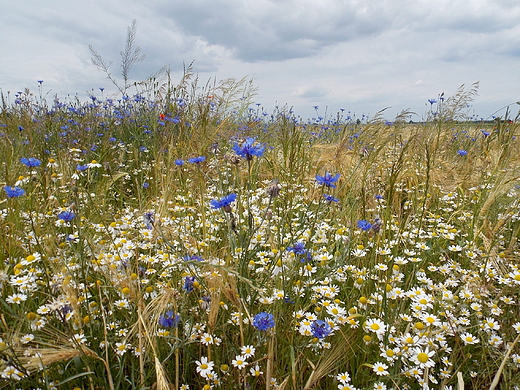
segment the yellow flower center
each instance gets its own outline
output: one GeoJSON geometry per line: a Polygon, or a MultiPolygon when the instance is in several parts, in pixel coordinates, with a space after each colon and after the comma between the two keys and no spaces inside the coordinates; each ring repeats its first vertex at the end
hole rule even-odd
{"type": "Polygon", "coordinates": [[[426,363],[427,362],[429,358],[428,354],[422,352],[417,355],[417,357],[418,361],[422,363],[426,363]]]}

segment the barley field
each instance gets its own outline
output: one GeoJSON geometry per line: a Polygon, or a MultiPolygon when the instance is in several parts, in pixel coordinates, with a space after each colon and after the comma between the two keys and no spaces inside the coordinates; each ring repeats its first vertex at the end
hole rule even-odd
{"type": "Polygon", "coordinates": [[[71,97],[62,100],[27,91],[2,96],[0,115],[1,196],[0,201],[0,389],[282,389],[520,389],[520,158],[519,123],[514,104],[506,115],[489,121],[467,120],[464,110],[476,89],[462,87],[454,95],[435,102],[423,121],[411,123],[406,111],[389,123],[382,114],[358,118],[341,111],[332,117],[303,120],[286,107],[268,113],[251,103],[251,85],[245,80],[229,80],[200,87],[194,74],[187,71],[181,81],[114,99],[97,90],[87,103],[71,97]]]}

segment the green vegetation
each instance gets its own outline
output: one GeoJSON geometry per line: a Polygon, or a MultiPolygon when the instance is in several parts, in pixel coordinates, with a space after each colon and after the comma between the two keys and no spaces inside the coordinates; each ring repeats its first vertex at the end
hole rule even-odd
{"type": "Polygon", "coordinates": [[[410,125],[406,111],[390,124],[379,116],[361,121],[341,116],[305,123],[283,108],[269,115],[249,109],[253,88],[247,80],[228,80],[199,87],[189,67],[178,86],[169,81],[145,95],[124,96],[119,100],[92,97],[90,102],[47,100],[25,91],[8,104],[5,95],[0,113],[1,198],[0,203],[0,388],[157,389],[458,389],[519,388],[520,359],[518,306],[520,302],[520,158],[519,119],[502,118],[488,124],[464,120],[462,109],[476,91],[476,85],[434,105],[427,121],[410,125]]]}

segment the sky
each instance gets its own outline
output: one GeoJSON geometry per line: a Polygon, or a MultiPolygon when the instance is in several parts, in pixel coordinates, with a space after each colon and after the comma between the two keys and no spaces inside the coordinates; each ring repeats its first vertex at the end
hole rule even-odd
{"type": "Polygon", "coordinates": [[[423,119],[431,107],[427,99],[452,96],[463,84],[467,88],[479,81],[478,95],[467,109],[468,114],[487,119],[493,115],[503,115],[505,106],[510,105],[513,113],[518,113],[520,96],[520,3],[516,0],[199,0],[100,1],[48,0],[0,0],[0,90],[13,94],[26,88],[38,94],[38,80],[43,80],[41,91],[46,97],[74,95],[86,100],[92,94],[101,96],[99,88],[105,88],[105,93],[117,97],[116,89],[101,70],[92,63],[89,44],[107,61],[113,61],[109,71],[121,82],[120,52],[124,49],[127,29],[135,18],[137,23],[136,44],[147,57],[130,71],[130,80],[141,81],[165,66],[170,66],[172,81],[180,81],[183,67],[193,61],[193,68],[202,84],[212,80],[250,78],[257,89],[252,106],[271,113],[276,106],[290,108],[301,118],[326,117],[342,111],[360,118],[363,114],[372,116],[385,107],[384,116],[390,120],[403,110],[409,109],[417,114],[413,119],[423,119]]]}

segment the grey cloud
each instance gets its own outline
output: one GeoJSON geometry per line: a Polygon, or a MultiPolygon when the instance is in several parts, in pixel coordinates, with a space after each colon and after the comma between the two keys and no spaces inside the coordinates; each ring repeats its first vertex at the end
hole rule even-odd
{"type": "Polygon", "coordinates": [[[520,6],[518,2],[502,1],[466,2],[445,1],[433,2],[431,7],[425,7],[419,2],[414,5],[410,4],[409,13],[412,19],[413,31],[429,31],[433,33],[445,30],[454,32],[489,33],[503,31],[517,26],[520,16],[520,6]]]}
{"type": "Polygon", "coordinates": [[[258,7],[251,7],[252,2],[244,1],[229,1],[213,2],[189,1],[191,2],[173,3],[162,12],[186,33],[197,35],[210,44],[222,45],[231,49],[236,57],[246,61],[257,61],[280,60],[310,56],[337,42],[354,39],[360,36],[377,34],[383,31],[392,20],[387,15],[375,13],[375,6],[370,9],[353,7],[346,3],[325,1],[317,2],[287,1],[279,3],[265,1],[256,3],[258,7]]]}
{"type": "Polygon", "coordinates": [[[160,5],[164,17],[171,19],[176,26],[188,35],[194,35],[211,45],[220,45],[229,49],[236,58],[247,62],[276,61],[313,56],[323,51],[323,49],[341,42],[353,41],[365,37],[375,37],[392,30],[410,30],[417,33],[428,32],[436,34],[445,30],[457,34],[461,32],[484,33],[502,31],[517,25],[520,14],[520,6],[508,1],[473,3],[450,2],[446,1],[431,2],[409,1],[390,3],[377,0],[365,3],[343,2],[326,0],[318,1],[289,0],[276,2],[268,1],[225,0],[208,2],[194,0],[160,5]]]}
{"type": "Polygon", "coordinates": [[[327,97],[327,90],[319,86],[313,86],[311,87],[302,87],[297,89],[294,93],[295,95],[303,98],[314,99],[323,99],[327,97]]]}

